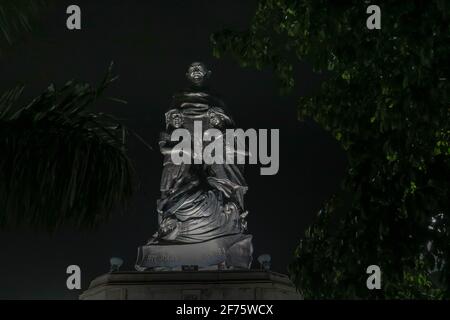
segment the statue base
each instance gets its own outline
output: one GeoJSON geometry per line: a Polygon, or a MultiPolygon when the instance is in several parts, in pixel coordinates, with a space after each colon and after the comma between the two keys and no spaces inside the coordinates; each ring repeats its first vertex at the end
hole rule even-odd
{"type": "Polygon", "coordinates": [[[200,270],[205,269],[221,269],[236,268],[249,269],[251,265],[253,249],[251,240],[253,239],[251,235],[238,234],[213,239],[205,242],[189,244],[175,244],[171,243],[165,244],[161,243],[149,244],[138,248],[137,261],[135,267],[137,271],[177,271],[182,270],[183,266],[195,267],[200,270]]]}
{"type": "Polygon", "coordinates": [[[83,300],[298,300],[302,298],[287,276],[270,271],[260,270],[234,270],[230,271],[188,271],[180,272],[176,271],[166,272],[116,272],[105,274],[93,280],[89,288],[79,298],[83,300]]]}

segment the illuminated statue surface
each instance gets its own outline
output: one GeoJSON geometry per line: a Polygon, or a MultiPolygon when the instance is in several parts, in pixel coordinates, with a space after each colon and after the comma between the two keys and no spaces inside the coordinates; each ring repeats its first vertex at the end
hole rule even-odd
{"type": "MultiPolygon", "coordinates": [[[[244,178],[242,165],[231,163],[207,164],[195,150],[203,150],[207,145],[204,141],[205,130],[218,129],[225,135],[225,129],[234,128],[234,123],[221,99],[209,91],[205,84],[211,73],[203,63],[192,63],[186,75],[190,83],[189,88],[174,96],[170,109],[165,113],[166,129],[161,134],[159,145],[164,158],[160,190],[162,195],[157,204],[159,229],[146,244],[138,249],[137,270],[177,270],[185,266],[196,266],[201,269],[249,268],[252,260],[252,236],[245,234],[247,212],[244,208],[244,195],[248,189],[244,178]],[[174,163],[172,153],[180,151],[175,148],[179,141],[170,141],[173,130],[184,129],[189,131],[192,145],[201,147],[193,150],[189,155],[190,163],[174,163]],[[201,136],[194,134],[194,128],[201,123],[201,136]]],[[[230,151],[225,148],[224,153],[229,155],[230,151]]]]}

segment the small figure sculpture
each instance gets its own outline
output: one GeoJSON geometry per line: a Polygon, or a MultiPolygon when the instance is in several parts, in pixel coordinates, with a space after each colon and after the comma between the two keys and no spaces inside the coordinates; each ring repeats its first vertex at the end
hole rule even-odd
{"type": "Polygon", "coordinates": [[[210,164],[197,160],[202,157],[194,152],[188,155],[194,161],[178,164],[172,160],[172,152],[180,152],[173,147],[179,142],[170,140],[172,132],[177,129],[185,129],[192,133],[192,145],[199,145],[203,147],[203,138],[194,134],[194,122],[201,122],[203,132],[212,128],[220,130],[225,137],[227,128],[234,128],[234,123],[223,102],[207,88],[206,83],[211,73],[203,63],[196,62],[190,65],[186,75],[191,85],[184,91],[174,95],[170,110],[165,113],[166,129],[161,134],[159,143],[161,152],[164,156],[164,162],[161,183],[161,197],[157,203],[159,229],[146,244],[138,249],[137,270],[177,270],[186,265],[195,265],[202,269],[221,268],[249,268],[252,260],[252,250],[251,235],[245,234],[247,225],[245,219],[248,213],[244,207],[244,196],[248,188],[244,179],[242,165],[232,163],[210,164]]]}

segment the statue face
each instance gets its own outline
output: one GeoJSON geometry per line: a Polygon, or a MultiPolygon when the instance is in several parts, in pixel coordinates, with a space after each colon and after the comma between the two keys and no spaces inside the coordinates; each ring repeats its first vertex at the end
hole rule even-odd
{"type": "Polygon", "coordinates": [[[209,76],[211,72],[207,69],[205,65],[201,63],[194,63],[189,66],[187,74],[187,78],[193,83],[197,85],[200,85],[204,83],[209,76]]]}
{"type": "Polygon", "coordinates": [[[182,124],[182,118],[180,114],[176,113],[174,113],[171,118],[172,124],[175,128],[180,128],[182,124]]]}

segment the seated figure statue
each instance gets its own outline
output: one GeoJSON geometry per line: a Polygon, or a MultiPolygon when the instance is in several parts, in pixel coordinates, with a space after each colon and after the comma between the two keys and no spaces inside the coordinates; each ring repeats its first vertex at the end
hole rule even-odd
{"type": "MultiPolygon", "coordinates": [[[[170,109],[166,113],[166,130],[161,133],[159,145],[164,158],[160,190],[161,196],[157,203],[159,229],[146,244],[138,249],[137,270],[178,270],[184,266],[196,266],[201,269],[212,269],[249,268],[252,260],[252,250],[251,235],[245,234],[247,226],[245,219],[248,213],[244,207],[244,195],[248,189],[244,178],[242,165],[226,162],[222,164],[214,163],[208,164],[203,161],[193,161],[198,155],[193,152],[188,156],[193,160],[188,163],[173,163],[172,154],[178,141],[171,141],[171,134],[174,130],[182,128],[189,131],[192,145],[206,146],[203,139],[203,133],[209,129],[219,129],[225,137],[227,128],[234,128],[234,123],[224,103],[205,86],[211,73],[204,64],[196,62],[190,65],[186,75],[190,83],[190,87],[174,96],[170,109]],[[202,136],[194,135],[194,122],[201,122],[202,136]]],[[[236,152],[225,147],[225,152],[236,152]]]]}

